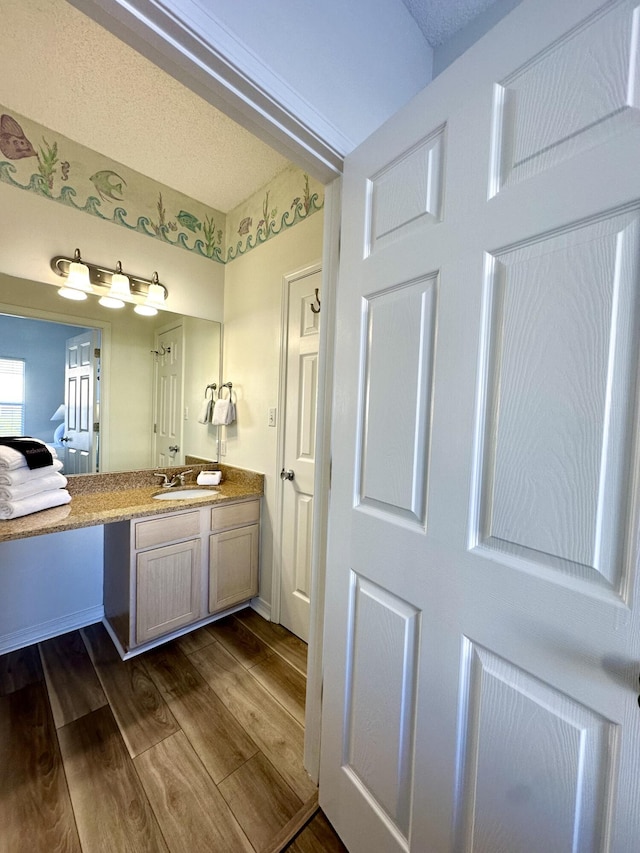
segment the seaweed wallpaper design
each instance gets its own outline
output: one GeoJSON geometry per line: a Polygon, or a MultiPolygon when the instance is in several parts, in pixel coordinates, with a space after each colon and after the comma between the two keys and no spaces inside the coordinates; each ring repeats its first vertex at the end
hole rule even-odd
{"type": "Polygon", "coordinates": [[[209,207],[41,126],[0,106],[0,182],[62,204],[141,234],[164,242],[218,263],[227,263],[251,250],[322,209],[324,202],[322,185],[295,167],[289,167],[228,215],[209,207]],[[284,211],[278,219],[278,210],[284,211]]]}
{"type": "Polygon", "coordinates": [[[226,243],[227,249],[226,261],[230,262],[299,223],[324,207],[323,185],[292,164],[273,179],[267,186],[262,188],[227,215],[226,243]]]}

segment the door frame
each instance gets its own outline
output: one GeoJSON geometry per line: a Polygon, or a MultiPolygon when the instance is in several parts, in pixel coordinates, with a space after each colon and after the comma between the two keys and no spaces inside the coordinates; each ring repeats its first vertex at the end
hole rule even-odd
{"type": "MultiPolygon", "coordinates": [[[[322,293],[319,349],[316,433],[316,458],[314,478],[313,543],[311,559],[310,621],[309,628],[304,745],[304,765],[313,780],[318,784],[319,777],[322,706],[323,638],[326,562],[331,473],[331,434],[333,379],[335,304],[338,275],[342,186],[341,177],[325,187],[325,212],[322,259],[285,275],[282,282],[280,360],[278,398],[277,446],[275,476],[282,470],[284,458],[284,418],[280,415],[284,410],[286,382],[287,351],[286,347],[289,304],[288,286],[290,281],[321,270],[322,293]]],[[[277,491],[272,570],[271,621],[278,623],[280,615],[283,492],[281,483],[277,491]]]]}

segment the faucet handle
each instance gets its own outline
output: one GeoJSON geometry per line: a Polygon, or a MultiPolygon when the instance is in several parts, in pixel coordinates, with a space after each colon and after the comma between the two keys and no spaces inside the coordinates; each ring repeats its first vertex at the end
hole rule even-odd
{"type": "Polygon", "coordinates": [[[168,484],[169,480],[166,473],[160,473],[154,472],[154,476],[158,477],[163,478],[162,486],[168,484]]]}
{"type": "Polygon", "coordinates": [[[180,473],[178,476],[180,480],[181,485],[184,485],[185,481],[185,476],[188,474],[192,473],[192,469],[190,469],[180,473]]]}

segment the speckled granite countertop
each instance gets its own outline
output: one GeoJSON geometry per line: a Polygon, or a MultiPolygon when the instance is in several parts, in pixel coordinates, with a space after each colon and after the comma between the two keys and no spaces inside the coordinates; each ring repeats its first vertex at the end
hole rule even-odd
{"type": "Polygon", "coordinates": [[[263,495],[264,475],[230,466],[209,464],[108,474],[69,476],[68,489],[72,496],[71,503],[11,520],[0,520],[0,542],[142,517],[174,512],[188,508],[254,498],[263,495]],[[154,472],[178,472],[188,467],[193,469],[193,474],[181,488],[204,488],[195,484],[195,476],[199,470],[214,469],[222,471],[223,479],[220,485],[211,488],[212,495],[193,499],[155,500],[152,496],[164,491],[153,476],[154,472]]]}

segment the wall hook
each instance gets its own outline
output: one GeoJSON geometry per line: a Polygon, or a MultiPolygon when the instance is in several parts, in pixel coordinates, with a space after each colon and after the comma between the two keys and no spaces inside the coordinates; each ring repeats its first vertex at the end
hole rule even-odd
{"type": "Polygon", "coordinates": [[[315,314],[320,313],[321,309],[321,302],[319,296],[319,289],[315,287],[315,299],[317,303],[317,308],[311,303],[311,311],[315,314]]]}
{"type": "Polygon", "coordinates": [[[157,356],[168,354],[171,352],[171,346],[167,347],[166,348],[164,344],[161,344],[161,348],[162,349],[158,350],[153,349],[149,351],[157,356]]]}

